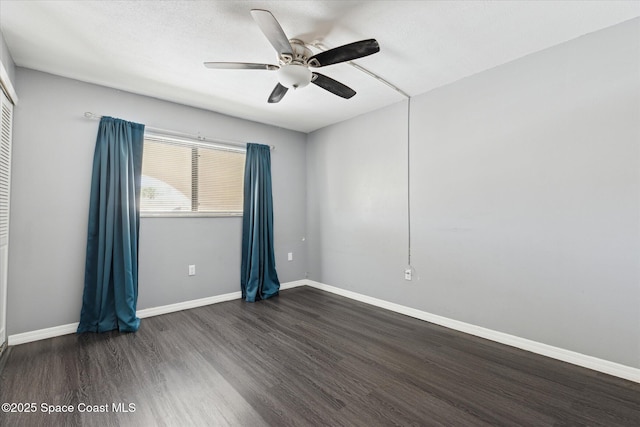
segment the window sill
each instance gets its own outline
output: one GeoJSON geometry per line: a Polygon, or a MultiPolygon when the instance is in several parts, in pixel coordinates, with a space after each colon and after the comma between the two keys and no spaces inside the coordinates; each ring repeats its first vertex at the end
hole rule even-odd
{"type": "Polygon", "coordinates": [[[217,212],[174,212],[176,213],[168,212],[158,212],[156,213],[148,212],[140,213],[140,218],[240,218],[244,215],[241,213],[217,212]]]}

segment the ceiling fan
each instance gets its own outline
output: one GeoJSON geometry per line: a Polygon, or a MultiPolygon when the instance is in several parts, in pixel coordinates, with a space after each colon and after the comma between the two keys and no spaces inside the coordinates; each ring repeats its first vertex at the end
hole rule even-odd
{"type": "Polygon", "coordinates": [[[268,98],[268,103],[275,103],[280,102],[290,88],[296,89],[304,87],[312,83],[338,96],[348,99],[354,96],[356,92],[347,86],[329,77],[311,70],[309,68],[318,68],[360,58],[379,52],[378,42],[374,39],[363,40],[334,48],[314,55],[302,40],[294,39],[288,40],[276,18],[268,10],[252,9],[251,14],[265,36],[278,53],[278,65],[251,63],[227,62],[203,62],[206,67],[216,69],[261,70],[277,71],[279,81],[268,98]]]}

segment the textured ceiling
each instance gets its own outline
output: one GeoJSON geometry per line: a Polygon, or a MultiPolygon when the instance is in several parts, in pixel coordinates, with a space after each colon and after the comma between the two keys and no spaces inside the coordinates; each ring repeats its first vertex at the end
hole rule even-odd
{"type": "Polygon", "coordinates": [[[248,12],[254,7],[272,11],[289,38],[298,38],[308,43],[318,41],[330,48],[362,39],[376,38],[382,47],[380,53],[355,61],[360,65],[382,77],[412,96],[594,31],[640,16],[640,2],[636,1],[26,1],[0,0],[0,27],[16,65],[296,130],[307,132],[401,101],[404,97],[377,80],[346,64],[328,66],[319,71],[355,89],[358,95],[349,100],[339,98],[314,85],[288,93],[279,104],[267,104],[266,99],[278,80],[274,71],[213,70],[204,68],[203,61],[224,61],[277,63],[275,52],[248,12]]]}

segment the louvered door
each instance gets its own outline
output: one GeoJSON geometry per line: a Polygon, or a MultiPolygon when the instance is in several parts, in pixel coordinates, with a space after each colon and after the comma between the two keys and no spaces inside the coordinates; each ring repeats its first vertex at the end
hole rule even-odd
{"type": "Polygon", "coordinates": [[[12,119],[13,105],[0,89],[1,102],[0,129],[0,350],[5,345],[7,336],[6,333],[6,312],[7,278],[9,235],[10,182],[11,174],[11,151],[12,129],[12,119]]]}

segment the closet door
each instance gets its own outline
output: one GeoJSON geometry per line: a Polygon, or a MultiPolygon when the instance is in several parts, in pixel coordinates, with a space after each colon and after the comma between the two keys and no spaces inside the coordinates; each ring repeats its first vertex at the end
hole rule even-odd
{"type": "Polygon", "coordinates": [[[1,101],[0,105],[1,109],[0,114],[0,352],[4,348],[7,340],[6,327],[6,308],[7,286],[8,249],[9,243],[9,218],[11,163],[12,117],[13,105],[6,96],[4,92],[0,90],[1,101]]]}

